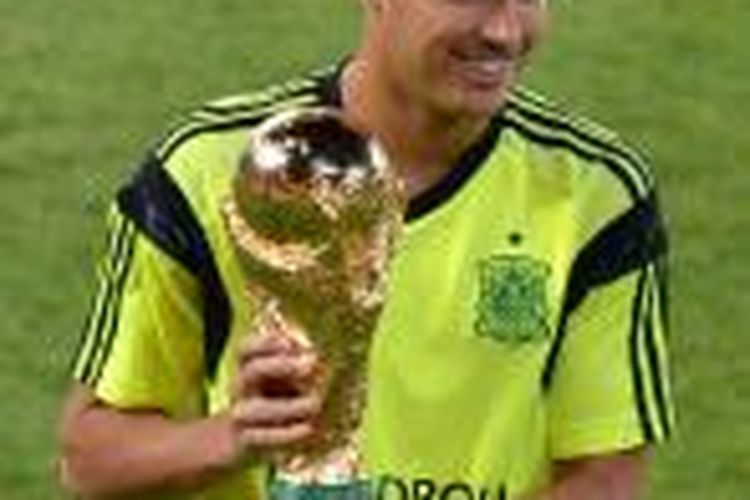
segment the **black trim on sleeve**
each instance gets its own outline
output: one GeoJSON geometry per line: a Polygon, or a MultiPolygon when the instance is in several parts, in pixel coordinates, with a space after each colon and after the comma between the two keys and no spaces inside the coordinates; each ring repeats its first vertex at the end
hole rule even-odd
{"type": "Polygon", "coordinates": [[[106,358],[106,352],[102,346],[113,332],[109,328],[112,324],[111,318],[117,315],[122,287],[125,281],[133,254],[134,234],[130,222],[121,217],[111,222],[108,228],[108,244],[102,265],[105,270],[102,272],[97,290],[93,298],[76,351],[73,368],[74,375],[79,381],[90,385],[96,382],[101,365],[106,358]]]}
{"type": "Polygon", "coordinates": [[[656,199],[652,196],[646,199],[640,200],[629,210],[608,225],[588,244],[579,253],[573,265],[564,307],[564,312],[570,313],[579,306],[588,292],[593,288],[610,282],[655,260],[666,252],[667,247],[666,236],[658,213],[656,199]]]}
{"type": "Polygon", "coordinates": [[[644,440],[648,442],[655,442],[655,432],[653,423],[650,418],[646,396],[645,377],[640,364],[641,352],[640,340],[643,335],[643,327],[642,320],[647,281],[647,273],[644,269],[639,275],[631,313],[631,332],[629,340],[630,358],[633,381],[633,387],[635,403],[640,422],[644,440]]]}
{"type": "Polygon", "coordinates": [[[659,260],[667,253],[667,240],[659,213],[655,195],[653,193],[648,197],[637,201],[633,207],[607,225],[581,250],[573,263],[555,338],[542,377],[542,382],[545,389],[550,386],[558,356],[562,346],[570,316],[582,303],[590,291],[597,287],[607,284],[629,273],[643,268],[648,264],[659,260]]]}
{"type": "Polygon", "coordinates": [[[655,326],[654,322],[659,319],[654,311],[656,296],[658,290],[657,285],[653,281],[653,276],[648,276],[650,279],[647,284],[645,312],[642,316],[645,348],[649,367],[651,371],[650,378],[652,385],[652,389],[658,413],[659,426],[664,437],[668,437],[670,433],[670,428],[669,405],[663,378],[663,369],[659,354],[659,349],[657,345],[655,326]]]}
{"type": "Polygon", "coordinates": [[[204,330],[204,353],[207,373],[210,379],[214,377],[223,347],[229,335],[231,320],[231,305],[203,229],[185,197],[155,156],[149,156],[133,178],[117,195],[117,203],[122,213],[134,222],[139,231],[154,242],[157,246],[180,263],[198,279],[202,290],[204,330]]]}
{"type": "Polygon", "coordinates": [[[113,342],[117,332],[120,319],[120,310],[123,290],[131,267],[135,245],[135,230],[127,231],[125,247],[118,267],[112,279],[112,293],[106,316],[102,315],[97,331],[98,340],[97,345],[98,355],[92,357],[92,363],[88,368],[89,372],[84,375],[84,380],[90,382],[99,380],[103,371],[112,348],[113,342]]]}
{"type": "Polygon", "coordinates": [[[130,181],[117,193],[117,202],[121,212],[132,220],[141,232],[147,236],[163,250],[197,276],[203,266],[209,252],[202,230],[183,195],[155,157],[149,157],[130,181]]]}

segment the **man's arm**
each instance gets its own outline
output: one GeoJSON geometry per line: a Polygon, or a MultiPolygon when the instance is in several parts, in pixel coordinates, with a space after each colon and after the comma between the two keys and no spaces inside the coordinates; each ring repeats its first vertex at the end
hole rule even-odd
{"type": "Polygon", "coordinates": [[[265,458],[277,451],[301,444],[313,436],[314,422],[321,409],[322,399],[316,381],[317,359],[312,353],[299,350],[278,336],[254,336],[247,339],[240,354],[240,369],[235,382],[232,407],[224,413],[188,421],[173,420],[162,412],[153,410],[120,410],[107,405],[98,400],[91,389],[81,384],[76,384],[67,400],[60,424],[61,451],[60,468],[61,481],[66,489],[85,498],[105,498],[129,496],[140,498],[150,495],[161,499],[168,493],[200,489],[243,469],[250,462],[265,458]],[[284,381],[284,385],[297,388],[295,394],[269,395],[262,391],[268,380],[284,381]]]}
{"type": "Polygon", "coordinates": [[[158,493],[163,490],[190,489],[206,484],[214,477],[229,473],[238,462],[239,450],[234,440],[230,416],[225,414],[188,422],[175,422],[159,411],[121,411],[105,405],[96,399],[91,389],[77,383],[68,397],[60,425],[61,447],[60,473],[62,485],[70,491],[87,499],[135,494],[158,493]]]}
{"type": "Polygon", "coordinates": [[[667,326],[666,239],[654,193],[650,193],[634,203],[602,227],[578,253],[573,266],[558,334],[543,377],[548,397],[549,448],[551,457],[557,465],[548,491],[534,500],[632,500],[637,497],[645,476],[649,447],[665,441],[670,435],[674,423],[667,367],[667,326]]]}
{"type": "Polygon", "coordinates": [[[644,482],[648,460],[648,452],[642,447],[635,450],[599,456],[586,457],[556,462],[550,486],[542,493],[532,497],[532,500],[634,500],[638,498],[644,482]]]}

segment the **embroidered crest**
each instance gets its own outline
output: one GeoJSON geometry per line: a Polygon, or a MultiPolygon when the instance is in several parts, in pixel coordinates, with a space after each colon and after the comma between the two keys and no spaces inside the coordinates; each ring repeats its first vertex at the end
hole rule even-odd
{"type": "Polygon", "coordinates": [[[482,337],[487,337],[503,342],[513,342],[520,343],[547,338],[550,334],[546,288],[548,278],[551,272],[549,265],[541,261],[525,256],[496,255],[482,260],[479,264],[479,295],[476,305],[475,333],[482,337]]]}

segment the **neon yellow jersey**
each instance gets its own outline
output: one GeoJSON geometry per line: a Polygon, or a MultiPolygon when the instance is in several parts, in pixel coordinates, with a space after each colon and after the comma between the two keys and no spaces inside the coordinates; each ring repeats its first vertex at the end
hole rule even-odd
{"type": "MultiPolygon", "coordinates": [[[[638,156],[615,135],[519,87],[441,183],[410,201],[404,234],[395,257],[389,295],[370,358],[370,384],[363,433],[366,465],[377,482],[378,499],[514,499],[545,482],[552,460],[626,449],[667,438],[673,423],[666,359],[666,242],[650,171],[638,156]]],[[[237,344],[247,331],[253,312],[220,212],[252,127],[275,112],[295,106],[340,105],[337,71],[330,70],[256,94],[219,101],[199,109],[154,149],[132,180],[119,191],[112,213],[109,247],[100,270],[100,284],[75,363],[74,377],[92,387],[101,399],[118,408],[158,408],[177,419],[190,419],[227,407],[237,344]]],[[[253,470],[195,498],[263,498],[265,471],[253,470]]]]}

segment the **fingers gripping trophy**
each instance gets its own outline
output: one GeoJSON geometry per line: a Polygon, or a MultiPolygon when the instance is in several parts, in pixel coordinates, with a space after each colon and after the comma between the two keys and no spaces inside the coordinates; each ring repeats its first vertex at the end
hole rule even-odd
{"type": "Polygon", "coordinates": [[[377,141],[360,134],[346,124],[340,112],[329,108],[309,108],[276,114],[254,129],[248,148],[235,177],[231,199],[224,206],[225,219],[244,273],[248,292],[261,305],[252,327],[251,335],[285,335],[290,342],[313,350],[321,361],[317,376],[324,392],[321,416],[315,437],[302,446],[273,455],[275,475],[271,485],[272,500],[345,498],[356,500],[367,497],[368,482],[362,470],[357,434],[365,403],[366,363],[376,323],[384,302],[388,264],[400,229],[404,205],[403,190],[377,141]]]}

